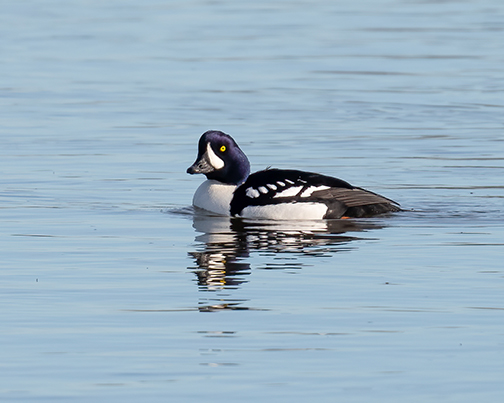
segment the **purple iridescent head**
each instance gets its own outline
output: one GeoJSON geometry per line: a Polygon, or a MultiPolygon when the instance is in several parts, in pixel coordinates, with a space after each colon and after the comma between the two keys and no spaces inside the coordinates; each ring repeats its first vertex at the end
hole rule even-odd
{"type": "Polygon", "coordinates": [[[201,136],[198,146],[198,155],[196,161],[187,169],[187,173],[191,174],[204,173],[208,179],[212,179],[227,184],[239,185],[246,180],[250,172],[250,164],[247,158],[232,137],[220,131],[207,131],[201,136]]]}

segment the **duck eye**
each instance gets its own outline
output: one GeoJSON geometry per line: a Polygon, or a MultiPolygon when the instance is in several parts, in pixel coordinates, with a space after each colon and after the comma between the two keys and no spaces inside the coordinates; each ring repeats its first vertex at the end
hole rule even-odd
{"type": "Polygon", "coordinates": [[[223,152],[227,151],[226,150],[226,146],[224,145],[223,145],[220,147],[220,151],[223,152]]]}

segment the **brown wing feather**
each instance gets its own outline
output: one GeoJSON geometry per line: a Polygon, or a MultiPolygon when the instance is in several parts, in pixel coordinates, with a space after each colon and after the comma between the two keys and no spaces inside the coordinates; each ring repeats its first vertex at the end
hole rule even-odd
{"type": "Polygon", "coordinates": [[[332,188],[326,190],[318,191],[313,193],[312,197],[317,198],[318,200],[326,202],[329,208],[326,218],[338,218],[342,216],[357,217],[366,217],[389,212],[400,211],[399,204],[390,199],[361,188],[354,188],[350,189],[344,188],[332,188]]]}
{"type": "Polygon", "coordinates": [[[392,200],[372,192],[359,188],[348,189],[346,188],[332,188],[330,189],[314,192],[313,196],[321,199],[330,200],[336,199],[343,203],[348,207],[352,207],[373,204],[387,203],[397,205],[397,203],[392,200]]]}

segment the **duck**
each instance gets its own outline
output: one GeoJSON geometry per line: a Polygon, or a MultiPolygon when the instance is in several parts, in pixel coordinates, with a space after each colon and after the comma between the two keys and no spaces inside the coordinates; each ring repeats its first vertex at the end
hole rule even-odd
{"type": "Polygon", "coordinates": [[[207,179],[197,189],[193,198],[193,207],[218,215],[254,219],[281,220],[310,220],[356,218],[370,217],[401,210],[399,203],[371,191],[356,187],[345,181],[334,177],[316,173],[292,169],[269,168],[250,174],[250,163],[246,155],[231,136],[221,131],[209,130],[202,134],[198,143],[198,152],[196,160],[187,170],[187,174],[204,174],[207,179]]]}

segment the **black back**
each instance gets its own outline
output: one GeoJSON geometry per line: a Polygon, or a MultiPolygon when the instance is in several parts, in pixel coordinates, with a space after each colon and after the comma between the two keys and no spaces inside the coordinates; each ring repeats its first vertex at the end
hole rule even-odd
{"type": "Polygon", "coordinates": [[[399,205],[393,201],[377,194],[354,186],[340,179],[315,173],[293,170],[267,169],[250,175],[246,181],[236,189],[231,204],[231,215],[235,216],[240,214],[246,206],[261,206],[275,204],[312,202],[324,203],[328,208],[325,218],[339,218],[343,216],[356,217],[365,217],[400,210],[399,205]],[[300,188],[296,192],[284,197],[278,194],[292,188],[300,188]],[[327,187],[321,190],[309,189],[321,186],[327,187]]]}

